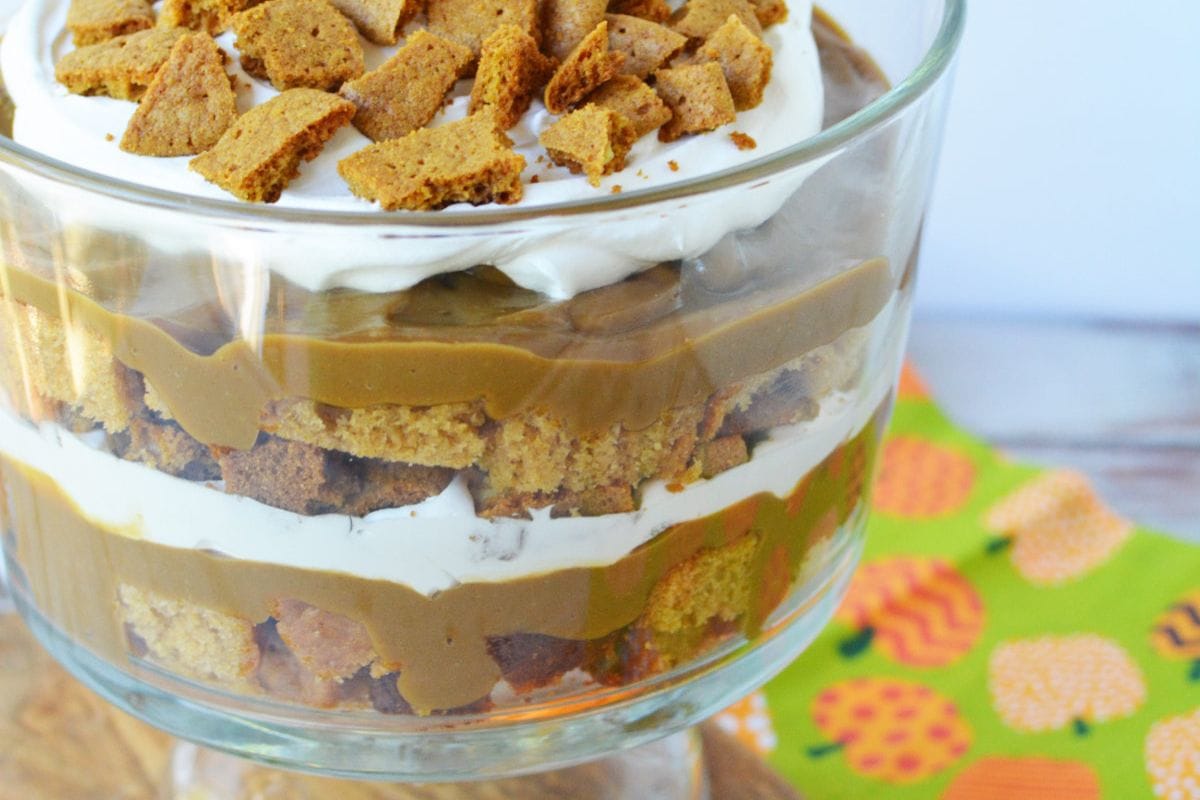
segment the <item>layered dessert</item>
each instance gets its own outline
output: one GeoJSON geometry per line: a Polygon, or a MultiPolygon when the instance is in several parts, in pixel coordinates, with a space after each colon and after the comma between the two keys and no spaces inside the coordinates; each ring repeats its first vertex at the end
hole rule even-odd
{"type": "Polygon", "coordinates": [[[136,3],[36,0],[9,27],[0,64],[16,106],[15,141],[118,181],[200,197],[195,223],[148,207],[142,217],[104,199],[53,203],[54,188],[4,175],[5,248],[0,266],[0,467],[7,554],[15,586],[53,627],[117,667],[288,704],[418,715],[474,714],[557,702],[679,670],[758,638],[827,588],[831,559],[852,547],[899,356],[916,236],[891,224],[890,143],[883,137],[850,157],[668,205],[600,208],[583,226],[556,216],[558,203],[611,197],[744,165],[844,119],[884,90],[882,75],[826,16],[774,0],[578,3],[398,2],[136,3]],[[345,218],[445,214],[462,225],[386,232],[345,218]],[[297,221],[256,216],[266,203],[311,211],[330,234],[270,235],[297,221]],[[534,211],[507,228],[473,215],[500,203],[534,211]],[[316,59],[294,40],[299,28],[319,45],[316,59]]]}

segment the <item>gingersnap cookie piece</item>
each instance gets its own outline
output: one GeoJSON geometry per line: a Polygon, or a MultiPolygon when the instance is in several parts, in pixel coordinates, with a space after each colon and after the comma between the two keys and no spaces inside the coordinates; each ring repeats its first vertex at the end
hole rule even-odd
{"type": "Polygon", "coordinates": [[[755,14],[762,28],[766,28],[785,21],[788,16],[788,9],[785,0],[749,0],[754,8],[755,14]]]}
{"type": "Polygon", "coordinates": [[[76,47],[81,47],[150,28],[155,24],[151,3],[146,0],[72,0],[68,9],[66,24],[76,47]]]}
{"type": "Polygon", "coordinates": [[[773,59],[771,48],[759,38],[735,15],[730,15],[725,23],[706,38],[696,52],[699,57],[720,64],[738,111],[756,107],[761,103],[764,89],[770,79],[773,59]]]}
{"type": "Polygon", "coordinates": [[[658,128],[672,118],[672,112],[654,90],[643,81],[631,75],[622,74],[614,77],[588,96],[587,102],[615,111],[630,121],[633,125],[638,138],[658,128]]]}
{"type": "Polygon", "coordinates": [[[502,25],[512,24],[536,39],[540,37],[538,0],[427,0],[426,9],[429,31],[467,46],[477,56],[481,51],[483,40],[502,25]]]}
{"type": "Polygon", "coordinates": [[[232,20],[243,68],[251,75],[270,82],[278,91],[301,87],[336,91],[345,81],[358,77],[364,70],[363,52],[353,24],[326,0],[268,0],[262,4],[239,13],[232,20]]]}
{"type": "Polygon", "coordinates": [[[611,51],[624,53],[625,60],[622,72],[644,79],[682,50],[687,43],[687,37],[656,23],[626,15],[611,14],[607,16],[609,47],[611,51]]]}
{"type": "Polygon", "coordinates": [[[560,61],[566,58],[585,36],[590,32],[604,19],[608,0],[542,0],[541,17],[542,43],[545,52],[560,61]]]}
{"type": "Polygon", "coordinates": [[[540,134],[539,141],[555,163],[569,168],[572,173],[585,173],[591,186],[599,186],[601,177],[624,168],[626,155],[638,136],[633,123],[611,108],[590,104],[564,116],[540,134]]]}
{"type": "Polygon", "coordinates": [[[601,21],[574,49],[562,63],[551,78],[544,91],[544,103],[551,113],[562,114],[592,91],[621,71],[625,59],[624,54],[609,52],[607,21],[601,21]]]}
{"type": "Polygon", "coordinates": [[[723,25],[731,14],[735,15],[757,36],[761,36],[762,30],[754,9],[748,0],[689,0],[672,15],[669,25],[672,29],[692,40],[702,40],[723,25]]]}
{"type": "Polygon", "coordinates": [[[611,0],[608,9],[609,13],[632,16],[660,23],[664,23],[670,18],[671,10],[666,0],[611,0]]]}
{"type": "Polygon", "coordinates": [[[526,159],[513,151],[511,140],[497,128],[493,114],[485,111],[434,129],[418,129],[401,138],[373,144],[339,162],[338,171],[356,195],[379,203],[386,210],[435,210],[460,201],[479,205],[491,202],[510,204],[520,201],[523,190],[520,177],[526,159]]]}
{"type": "Polygon", "coordinates": [[[84,95],[106,95],[120,99],[136,100],[143,95],[160,67],[165,63],[175,43],[188,32],[184,29],[150,29],[117,37],[69,52],[55,66],[55,78],[72,93],[84,95]]]}
{"type": "Polygon", "coordinates": [[[164,0],[158,19],[158,27],[183,27],[206,32],[214,36],[228,29],[232,23],[234,15],[244,10],[251,0],[164,0]]]}
{"type": "Polygon", "coordinates": [[[252,202],[275,202],[288,182],[298,175],[300,160],[311,160],[317,156],[328,139],[353,117],[356,106],[334,95],[312,89],[299,88],[286,91],[242,115],[221,137],[213,148],[190,160],[190,168],[237,197],[252,202]]]}
{"type": "Polygon", "coordinates": [[[427,124],[443,106],[447,94],[466,70],[473,58],[471,51],[464,45],[418,29],[391,58],[378,68],[344,84],[339,93],[358,108],[352,122],[363,134],[376,141],[397,138],[427,124]]]}
{"type": "Polygon", "coordinates": [[[532,98],[553,71],[554,62],[541,53],[535,40],[515,26],[506,25],[500,27],[484,40],[468,108],[472,114],[485,108],[491,109],[500,128],[506,130],[517,124],[530,105],[532,98]]]}
{"type": "Polygon", "coordinates": [[[659,129],[659,140],[666,142],[673,141],[685,134],[709,131],[735,120],[736,114],[734,102],[720,65],[714,62],[708,62],[660,70],[655,73],[655,89],[658,94],[672,110],[673,118],[659,129]]]}
{"type": "Polygon", "coordinates": [[[129,123],[120,144],[122,150],[143,155],[160,156],[176,156],[200,153],[214,145],[237,116],[236,97],[225,68],[225,53],[207,33],[192,33],[178,40],[151,83],[129,123]]]}
{"type": "Polygon", "coordinates": [[[383,45],[392,45],[398,41],[400,31],[420,10],[420,0],[331,0],[334,6],[354,23],[363,36],[373,43],[383,45]]]}

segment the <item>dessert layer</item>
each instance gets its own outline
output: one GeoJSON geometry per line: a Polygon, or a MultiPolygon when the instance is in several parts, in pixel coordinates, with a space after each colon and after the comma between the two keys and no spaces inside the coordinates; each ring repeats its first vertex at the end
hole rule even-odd
{"type": "Polygon", "coordinates": [[[206,482],[183,480],[91,447],[81,438],[50,422],[34,427],[0,411],[0,452],[12,462],[45,475],[96,525],[132,538],[174,547],[198,549],[233,558],[307,569],[319,569],[399,584],[428,597],[462,583],[499,582],[568,568],[610,566],[673,525],[714,514],[755,492],[785,498],[803,476],[864,426],[884,399],[891,381],[881,376],[859,392],[836,392],[824,398],[816,418],[771,431],[755,446],[751,460],[714,476],[685,485],[656,480],[640,487],[640,510],[595,516],[552,516],[551,506],[532,511],[530,519],[480,517],[462,474],[440,493],[420,503],[354,516],[344,514],[300,515],[210,486],[206,482]]]}
{"type": "MultiPolygon", "coordinates": [[[[565,232],[559,225],[527,225],[488,237],[434,228],[409,228],[405,233],[440,237],[397,248],[373,231],[355,235],[354,260],[348,264],[343,241],[327,242],[320,253],[318,239],[293,248],[285,237],[260,253],[271,267],[308,288],[350,287],[375,291],[401,289],[437,272],[451,272],[479,264],[495,264],[518,283],[559,298],[602,285],[663,260],[689,257],[706,251],[731,230],[753,227],[767,219],[802,182],[807,170],[799,170],[753,192],[738,192],[739,203],[726,206],[718,222],[710,201],[664,205],[618,218],[593,219],[565,232]],[[587,271],[576,266],[586,254],[591,266],[587,271]]],[[[538,136],[557,120],[535,99],[534,108],[509,134],[527,160],[525,207],[604,198],[619,184],[626,192],[652,188],[734,167],[796,143],[821,129],[823,88],[815,44],[809,28],[811,5],[797,0],[787,20],[763,33],[774,54],[774,74],[761,105],[744,113],[726,129],[664,145],[655,137],[643,137],[631,152],[625,173],[607,177],[598,188],[563,168],[550,168],[538,145],[538,136]],[[741,152],[727,134],[734,129],[747,133],[759,143],[755,151],[741,152]]],[[[196,197],[228,200],[228,196],[187,169],[187,158],[146,158],[124,153],[105,134],[119,138],[133,112],[134,104],[110,98],[72,96],[54,81],[54,62],[72,46],[64,28],[68,0],[29,0],[8,25],[0,58],[5,81],[17,107],[12,134],[17,141],[68,163],[117,179],[196,197]]],[[[279,202],[297,209],[379,214],[375,206],[353,196],[336,171],[336,162],[371,143],[349,125],[332,138],[317,161],[307,164],[279,202]]],[[[63,210],[116,230],[134,230],[168,252],[178,252],[179,240],[155,234],[155,221],[112,213],[100,202],[84,210],[78,199],[63,210]]],[[[238,99],[242,111],[277,94],[268,84],[247,76],[233,60],[232,68],[240,85],[251,86],[238,99]]],[[[467,111],[469,87],[464,81],[434,125],[463,118],[467,111]]],[[[379,66],[396,48],[365,45],[367,67],[379,66]]],[[[468,221],[474,206],[458,204],[444,211],[468,221]]],[[[224,34],[216,41],[235,54],[233,34],[224,34]]]]}
{"type": "MultiPolygon", "coordinates": [[[[67,221],[137,238],[174,257],[199,249],[219,262],[252,260],[309,289],[348,287],[377,292],[407,288],[430,275],[493,263],[519,285],[560,298],[607,284],[659,262],[702,255],[730,231],[755,227],[770,217],[803,182],[812,167],[794,169],[757,185],[622,212],[541,220],[472,229],[465,211],[467,226],[453,229],[412,227],[356,229],[354,247],[347,250],[344,227],[305,222],[303,227],[284,225],[275,236],[240,231],[197,213],[183,218],[148,207],[86,197],[40,181],[23,180],[24,188],[67,221]],[[396,247],[395,236],[418,237],[396,247]]],[[[648,186],[720,171],[800,141],[831,120],[820,111],[825,92],[843,90],[833,104],[841,112],[864,105],[883,90],[882,74],[865,58],[854,62],[855,71],[823,75],[809,26],[809,5],[796,2],[787,21],[765,32],[775,52],[775,74],[762,105],[741,115],[735,127],[759,143],[755,150],[743,152],[721,131],[664,145],[646,136],[634,146],[629,169],[600,188],[619,181],[626,193],[648,186]]],[[[72,97],[54,84],[52,60],[65,46],[65,34],[56,37],[67,0],[26,3],[6,34],[0,63],[17,106],[16,139],[51,155],[93,169],[107,169],[143,184],[202,194],[221,193],[187,170],[183,159],[146,159],[123,153],[104,134],[122,131],[134,105],[117,99],[72,97]]],[[[530,157],[532,167],[547,173],[527,189],[528,203],[550,203],[577,196],[596,197],[584,178],[545,168],[530,157]]],[[[371,208],[358,199],[337,197],[326,177],[344,187],[337,175],[323,176],[311,167],[289,190],[300,206],[371,208]]],[[[856,52],[820,14],[814,20],[825,54],[837,51],[856,52]]],[[[515,138],[531,144],[554,119],[544,112],[531,114],[515,138]]],[[[359,148],[362,135],[348,127],[330,142],[328,157],[359,148]]],[[[459,98],[443,116],[446,121],[460,114],[466,98],[459,98]]],[[[255,93],[274,91],[253,81],[255,93]]]]}
{"type": "MultiPolygon", "coordinates": [[[[298,397],[313,401],[324,416],[389,404],[417,407],[480,403],[490,419],[501,420],[529,411],[550,416],[572,434],[605,431],[618,424],[629,430],[645,429],[670,410],[702,403],[715,393],[750,376],[769,372],[873,320],[893,295],[897,280],[886,262],[874,258],[813,286],[814,277],[777,269],[730,296],[680,278],[679,268],[664,266],[564,303],[554,303],[482,273],[447,276],[395,294],[310,293],[277,280],[259,288],[255,318],[243,319],[226,305],[239,289],[208,271],[137,269],[129,265],[91,270],[85,265],[60,276],[70,288],[58,286],[52,278],[0,263],[0,293],[63,323],[63,341],[38,343],[44,349],[66,350],[71,371],[114,361],[143,375],[149,404],[202,443],[248,450],[278,411],[276,401],[298,397]]],[[[22,328],[17,305],[3,321],[17,350],[30,348],[38,330],[22,328]]],[[[108,375],[113,404],[121,405],[122,377],[108,375]]]]}
{"type": "MultiPolygon", "coordinates": [[[[84,645],[115,660],[123,657],[127,647],[124,623],[170,668],[192,676],[233,679],[254,670],[264,651],[253,640],[261,623],[272,621],[294,652],[307,626],[300,622],[289,632],[287,623],[311,609],[328,624],[361,625],[369,645],[339,671],[348,678],[368,669],[371,676],[390,676],[400,700],[420,713],[460,707],[484,699],[505,675],[504,641],[513,646],[518,634],[592,643],[618,661],[616,682],[632,679],[621,670],[664,653],[664,667],[685,659],[720,629],[753,635],[789,590],[808,551],[835,531],[859,505],[873,461],[880,424],[871,420],[847,443],[837,448],[781,498],[769,493],[756,493],[712,514],[668,528],[612,565],[563,569],[496,583],[462,583],[428,597],[394,583],[327,571],[268,564],[150,542],[95,522],[45,473],[5,457],[0,460],[6,494],[6,516],[15,534],[16,558],[41,610],[84,645]],[[214,665],[170,663],[190,657],[212,659],[214,665]],[[734,609],[724,601],[741,598],[734,609]],[[621,630],[618,641],[604,641],[621,630]]],[[[517,657],[509,663],[529,667],[531,658],[517,657]]]]}

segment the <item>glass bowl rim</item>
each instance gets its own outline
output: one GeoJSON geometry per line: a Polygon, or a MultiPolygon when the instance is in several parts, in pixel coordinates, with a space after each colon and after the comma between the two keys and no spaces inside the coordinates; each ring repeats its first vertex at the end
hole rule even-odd
{"type": "Polygon", "coordinates": [[[950,68],[963,34],[966,0],[945,0],[939,30],[917,67],[884,94],[845,119],[793,145],[738,166],[657,187],[524,208],[516,206],[451,215],[435,211],[397,213],[353,211],[332,211],[250,204],[231,199],[211,199],[150,187],[107,176],[54,159],[0,135],[0,160],[26,172],[121,201],[242,224],[292,223],[403,229],[433,228],[462,229],[555,217],[566,217],[627,209],[681,199],[763,179],[806,162],[814,162],[883,125],[925,95],[950,68]]]}

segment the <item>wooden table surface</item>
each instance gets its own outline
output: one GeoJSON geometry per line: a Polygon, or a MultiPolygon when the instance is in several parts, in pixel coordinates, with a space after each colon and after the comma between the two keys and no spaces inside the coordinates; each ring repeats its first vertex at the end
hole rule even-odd
{"type": "MultiPolygon", "coordinates": [[[[1140,523],[1200,544],[1200,327],[1123,323],[1069,323],[1031,320],[919,318],[913,326],[910,356],[949,415],[960,425],[1020,459],[1048,465],[1076,467],[1089,475],[1114,508],[1140,523]]],[[[0,618],[0,712],[0,800],[37,797],[57,798],[150,797],[142,794],[112,793],[118,765],[142,789],[148,789],[148,776],[165,758],[166,738],[108,709],[48,664],[11,619],[0,618]],[[29,780],[53,783],[55,789],[29,794],[29,780]],[[82,781],[90,776],[101,779],[100,792],[84,792],[82,781]]],[[[798,796],[755,757],[713,726],[704,729],[714,800],[798,800],[798,796]]],[[[329,795],[310,780],[278,773],[269,780],[276,797],[347,797],[344,784],[329,795]]],[[[376,785],[360,794],[364,798],[443,797],[439,794],[392,792],[376,785]]],[[[479,797],[529,797],[517,786],[516,794],[484,793],[479,797]]],[[[467,800],[473,794],[443,795],[467,800]]]]}

